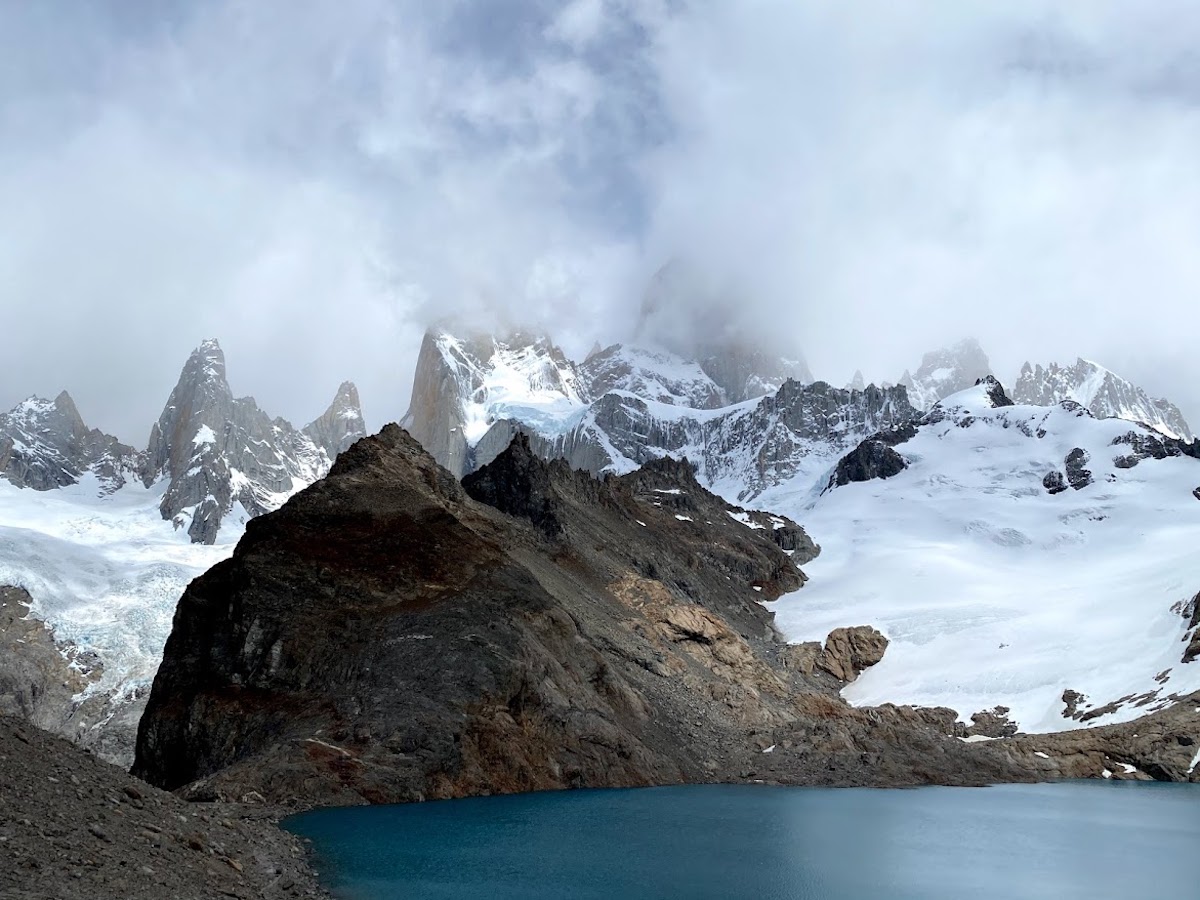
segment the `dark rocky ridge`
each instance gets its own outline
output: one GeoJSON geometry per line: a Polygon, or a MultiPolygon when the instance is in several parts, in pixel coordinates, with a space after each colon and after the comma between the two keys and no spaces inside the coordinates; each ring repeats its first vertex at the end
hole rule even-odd
{"type": "MultiPolygon", "coordinates": [[[[698,487],[691,466],[669,461],[602,482],[539,459],[520,441],[463,487],[397,426],[343,453],[329,477],[293,498],[281,511],[253,520],[233,557],[191,584],[181,604],[140,730],[135,774],[194,798],[236,798],[254,790],[271,799],[307,805],[402,801],[541,789],[754,780],[801,784],[965,784],[1100,775],[1114,745],[1140,770],[1191,778],[1178,742],[1139,743],[1118,728],[969,744],[953,710],[849,707],[837,693],[844,681],[803,661],[804,649],[781,643],[762,601],[801,584],[794,562],[815,552],[794,523],[752,529],[730,515],[744,514],[698,487]],[[1067,758],[1043,763],[1060,746],[1067,758]],[[790,559],[779,545],[800,545],[790,559]]],[[[883,644],[866,628],[843,648],[852,670],[877,660],[883,644]]]]}
{"type": "Polygon", "coordinates": [[[152,787],[21,720],[0,714],[0,896],[9,900],[223,900],[277,900],[328,896],[318,885],[307,864],[299,840],[273,826],[274,812],[263,805],[194,805],[152,787]]]}

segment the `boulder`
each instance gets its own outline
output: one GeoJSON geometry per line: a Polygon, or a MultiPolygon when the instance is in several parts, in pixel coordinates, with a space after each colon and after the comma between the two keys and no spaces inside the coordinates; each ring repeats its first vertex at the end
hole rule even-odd
{"type": "Polygon", "coordinates": [[[882,660],[888,644],[887,638],[875,628],[868,626],[855,626],[835,629],[828,635],[822,652],[816,662],[816,668],[829,674],[841,681],[849,683],[855,681],[861,672],[882,660]]]}
{"type": "Polygon", "coordinates": [[[1053,495],[1061,493],[1067,490],[1067,485],[1066,480],[1061,471],[1055,470],[1046,474],[1043,480],[1043,485],[1049,494],[1053,495]]]}
{"type": "Polygon", "coordinates": [[[1086,468],[1090,458],[1086,450],[1078,447],[1069,452],[1065,459],[1066,479],[1072,489],[1079,490],[1093,482],[1092,472],[1086,468]]]}

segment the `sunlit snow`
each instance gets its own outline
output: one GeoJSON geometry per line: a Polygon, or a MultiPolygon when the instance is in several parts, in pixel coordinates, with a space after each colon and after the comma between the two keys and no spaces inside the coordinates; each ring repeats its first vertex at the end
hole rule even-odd
{"type": "MultiPolygon", "coordinates": [[[[943,401],[964,408],[956,418],[921,429],[917,437],[897,448],[911,465],[896,477],[839,487],[812,501],[811,485],[797,481],[770,490],[755,502],[799,520],[824,550],[806,569],[812,581],[776,604],[779,623],[791,640],[820,640],[838,626],[869,624],[880,628],[891,642],[883,659],[842,692],[853,704],[901,703],[952,707],[962,716],[1003,704],[1026,731],[1048,731],[1080,726],[1062,715],[1064,689],[1084,692],[1092,707],[1161,688],[1160,697],[1200,689],[1200,664],[1180,665],[1186,621],[1171,608],[1200,592],[1200,505],[1192,492],[1200,483],[1200,463],[1187,457],[1145,461],[1130,470],[1113,467],[1113,457],[1128,449],[1110,446],[1113,439],[1137,427],[1119,420],[1097,420],[1065,409],[1021,406],[991,409],[976,388],[943,401]],[[1089,451],[1094,484],[1050,496],[1041,481],[1076,446],[1089,451]],[[1171,670],[1164,687],[1154,680],[1164,670],[1171,670]]],[[[1154,708],[1126,704],[1117,714],[1100,717],[1093,725],[1131,719],[1154,708]]]]}

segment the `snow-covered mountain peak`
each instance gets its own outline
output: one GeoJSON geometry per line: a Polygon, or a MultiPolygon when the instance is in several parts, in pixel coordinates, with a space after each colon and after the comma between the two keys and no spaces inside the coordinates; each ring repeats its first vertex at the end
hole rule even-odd
{"type": "Polygon", "coordinates": [[[590,355],[579,370],[589,400],[615,390],[625,391],[656,402],[699,409],[712,409],[724,405],[724,393],[696,361],[685,359],[664,349],[638,347],[616,344],[590,355]]]}
{"type": "Polygon", "coordinates": [[[356,441],[366,435],[365,426],[358,390],[353,382],[347,381],[340,385],[333,401],[322,415],[304,427],[303,432],[326,454],[330,461],[356,441]]]}
{"type": "Polygon", "coordinates": [[[36,397],[27,398],[6,414],[0,414],[0,475],[19,487],[47,490],[76,484],[89,472],[93,472],[98,480],[97,489],[104,493],[116,490],[139,470],[136,451],[101,431],[87,428],[71,396],[64,390],[52,401],[36,397]]]}
{"type": "Polygon", "coordinates": [[[538,433],[555,434],[565,430],[586,406],[586,392],[575,364],[545,335],[529,332],[513,332],[502,336],[488,335],[457,336],[442,328],[426,332],[418,358],[411,403],[402,423],[442,465],[459,476],[470,470],[472,449],[497,421],[519,419],[538,433]]]}
{"type": "Polygon", "coordinates": [[[908,388],[910,402],[919,409],[929,409],[941,399],[974,386],[978,380],[992,374],[990,361],[977,340],[973,338],[966,338],[951,346],[926,353],[915,375],[905,371],[898,383],[908,388]]]}
{"type": "Polygon", "coordinates": [[[1010,407],[1015,404],[1008,396],[1003,386],[994,376],[989,375],[977,380],[976,384],[947,396],[936,402],[926,420],[933,418],[936,414],[951,411],[964,415],[970,415],[983,410],[1010,407]]]}
{"type": "Polygon", "coordinates": [[[1096,362],[1080,358],[1070,367],[1052,363],[1048,366],[1024,364],[1014,388],[1014,398],[1018,403],[1049,405],[1065,400],[1072,400],[1087,408],[1098,418],[1119,418],[1145,424],[1172,438],[1191,440],[1195,436],[1180,410],[1167,400],[1149,397],[1144,390],[1096,362]]]}

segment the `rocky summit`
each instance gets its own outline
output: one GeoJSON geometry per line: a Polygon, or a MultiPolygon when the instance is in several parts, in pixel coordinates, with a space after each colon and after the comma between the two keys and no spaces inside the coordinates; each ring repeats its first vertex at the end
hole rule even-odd
{"type": "Polygon", "coordinates": [[[119,442],[115,437],[87,427],[70,395],[64,390],[52,401],[31,396],[8,413],[0,414],[0,474],[14,485],[44,491],[76,484],[88,472],[95,474],[102,492],[110,493],[122,487],[130,477],[135,477],[139,467],[139,456],[134,449],[119,442]]]}
{"type": "Polygon", "coordinates": [[[216,340],[208,340],[190,356],[159,420],[153,425],[143,467],[143,480],[149,484],[163,477],[169,483],[160,505],[163,517],[186,529],[194,542],[213,544],[222,521],[238,505],[250,517],[278,507],[300,485],[311,483],[327,472],[334,455],[363,433],[357,391],[351,383],[343,383],[330,409],[306,428],[298,431],[283,419],[272,419],[249,397],[235,399],[227,381],[224,355],[216,340]]]}

